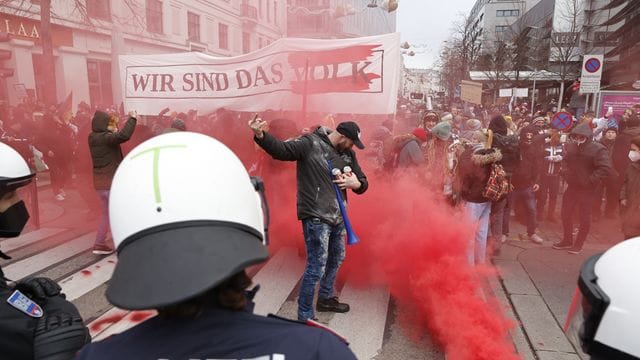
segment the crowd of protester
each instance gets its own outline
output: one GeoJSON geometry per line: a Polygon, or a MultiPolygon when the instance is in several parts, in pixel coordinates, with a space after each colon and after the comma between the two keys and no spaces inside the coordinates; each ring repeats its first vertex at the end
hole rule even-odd
{"type": "MultiPolygon", "coordinates": [[[[640,234],[638,160],[632,160],[640,132],[639,105],[631,106],[621,117],[610,113],[599,119],[591,112],[586,112],[564,131],[553,128],[550,121],[557,106],[551,101],[545,109],[532,112],[524,102],[509,110],[503,106],[411,111],[403,104],[394,116],[379,116],[348,114],[303,114],[296,112],[267,110],[259,115],[274,128],[269,130],[285,140],[310,133],[320,126],[335,128],[340,119],[349,118],[362,125],[367,148],[363,162],[375,172],[413,174],[444,196],[452,206],[464,206],[479,226],[469,258],[472,263],[483,263],[488,243],[491,252],[499,253],[501,244],[510,238],[510,221],[514,212],[516,219],[526,225],[526,234],[519,234],[520,239],[540,244],[544,241],[537,231],[540,222],[563,222],[564,239],[553,247],[580,253],[592,222],[603,218],[620,218],[625,239],[640,234]],[[494,199],[486,197],[487,182],[494,179],[497,164],[510,185],[507,192],[494,199]],[[578,220],[580,227],[574,229],[573,220],[578,220]]],[[[109,115],[108,131],[116,132],[126,118],[122,106],[95,108],[81,101],[74,115],[66,106],[46,107],[41,104],[27,103],[0,109],[0,138],[23,155],[34,169],[50,172],[51,190],[56,201],[64,202],[67,188],[73,183],[90,210],[100,210],[102,206],[96,195],[92,177],[92,161],[87,141],[96,109],[109,115]]],[[[229,146],[253,173],[271,163],[251,141],[238,141],[238,134],[247,130],[244,126],[254,113],[220,109],[204,115],[195,110],[176,112],[167,108],[154,116],[140,116],[129,141],[121,145],[124,154],[147,139],[168,132],[189,130],[212,136],[229,146]]]]}
{"type": "Polygon", "coordinates": [[[371,138],[373,165],[380,171],[387,172],[410,171],[430,184],[454,205],[464,206],[470,218],[478,224],[475,236],[469,249],[469,260],[471,264],[483,263],[487,252],[499,254],[501,245],[510,238],[510,221],[514,212],[515,219],[526,226],[526,233],[518,234],[518,238],[540,244],[545,241],[537,232],[540,222],[562,223],[563,239],[553,244],[554,249],[567,250],[573,255],[581,252],[592,223],[603,218],[621,220],[624,239],[640,235],[640,217],[638,177],[639,162],[637,148],[640,141],[640,104],[630,107],[619,117],[610,112],[598,119],[593,112],[583,112],[579,118],[574,116],[571,126],[562,130],[552,127],[552,118],[557,109],[555,103],[550,102],[547,107],[548,111],[539,110],[532,112],[524,102],[510,110],[503,107],[457,109],[424,110],[418,115],[408,110],[396,117],[396,121],[386,120],[373,133],[371,138]],[[501,180],[509,186],[494,198],[487,193],[490,183],[501,180]],[[574,220],[578,220],[579,226],[574,227],[574,220]]]}

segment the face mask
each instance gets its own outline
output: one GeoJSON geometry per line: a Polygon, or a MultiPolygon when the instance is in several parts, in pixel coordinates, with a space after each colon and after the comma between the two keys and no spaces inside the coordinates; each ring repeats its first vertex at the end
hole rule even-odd
{"type": "Polygon", "coordinates": [[[640,151],[632,150],[631,150],[628,155],[629,159],[633,162],[636,162],[640,160],[640,151]]]}
{"type": "Polygon", "coordinates": [[[0,237],[10,238],[19,236],[24,227],[29,219],[29,215],[25,205],[24,201],[19,201],[0,214],[0,237]]]}

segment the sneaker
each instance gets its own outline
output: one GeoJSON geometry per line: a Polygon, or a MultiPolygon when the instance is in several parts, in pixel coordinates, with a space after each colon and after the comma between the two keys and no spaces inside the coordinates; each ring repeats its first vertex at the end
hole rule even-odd
{"type": "Polygon", "coordinates": [[[562,242],[554,243],[552,246],[552,248],[558,250],[563,250],[570,249],[574,246],[572,244],[561,241],[562,242]]]}
{"type": "Polygon", "coordinates": [[[61,201],[65,200],[64,194],[63,196],[60,192],[59,195],[58,193],[55,197],[56,200],[61,201]]]}
{"type": "Polygon", "coordinates": [[[538,235],[534,233],[533,235],[528,236],[528,239],[533,242],[537,244],[541,244],[543,243],[543,239],[538,235]]]}
{"type": "Polygon", "coordinates": [[[507,235],[504,234],[500,236],[500,241],[502,244],[506,243],[508,238],[507,235]]]}
{"type": "Polygon", "coordinates": [[[320,312],[329,312],[344,313],[349,312],[350,308],[348,304],[339,302],[337,297],[333,297],[328,299],[318,299],[316,306],[316,310],[320,312]]]}
{"type": "Polygon", "coordinates": [[[92,252],[97,255],[108,255],[114,253],[115,250],[112,248],[108,246],[104,245],[95,245],[92,252]]]}
{"type": "Polygon", "coordinates": [[[579,233],[580,229],[578,228],[574,228],[572,234],[574,235],[572,236],[577,236],[579,233]]]}
{"type": "Polygon", "coordinates": [[[64,197],[68,196],[67,195],[66,193],[62,188],[59,193],[60,194],[64,197]]]}
{"type": "Polygon", "coordinates": [[[569,254],[572,254],[577,255],[581,253],[583,249],[581,248],[583,247],[573,246],[568,251],[569,254]]]}

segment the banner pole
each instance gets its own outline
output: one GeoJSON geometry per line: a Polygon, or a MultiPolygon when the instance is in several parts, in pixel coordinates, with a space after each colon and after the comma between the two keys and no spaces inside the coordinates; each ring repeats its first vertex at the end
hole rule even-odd
{"type": "Polygon", "coordinates": [[[302,100],[302,117],[305,122],[306,122],[307,116],[307,87],[308,83],[309,61],[309,57],[307,57],[305,63],[305,76],[303,89],[302,100]]]}

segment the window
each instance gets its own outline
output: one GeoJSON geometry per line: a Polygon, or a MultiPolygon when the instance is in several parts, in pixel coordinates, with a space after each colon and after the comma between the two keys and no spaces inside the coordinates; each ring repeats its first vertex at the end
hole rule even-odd
{"type": "Polygon", "coordinates": [[[188,39],[191,40],[196,41],[200,41],[200,18],[197,14],[190,12],[187,13],[188,17],[188,39]]]}
{"type": "Polygon", "coordinates": [[[277,24],[277,1],[274,1],[273,6],[273,14],[274,24],[278,25],[277,24]]]}
{"type": "Polygon", "coordinates": [[[497,10],[496,12],[496,16],[499,17],[516,17],[520,16],[520,10],[516,10],[518,9],[514,10],[497,10]]]}
{"type": "Polygon", "coordinates": [[[229,48],[228,43],[228,26],[224,24],[220,23],[219,23],[218,27],[219,39],[219,47],[222,49],[227,49],[229,48]]]}
{"type": "Polygon", "coordinates": [[[104,20],[110,20],[111,16],[110,15],[110,0],[87,0],[86,5],[86,9],[88,16],[104,20]]]}
{"type": "Polygon", "coordinates": [[[155,33],[163,33],[163,20],[162,5],[162,1],[158,0],[146,0],[146,19],[147,31],[155,33]]]}
{"type": "Polygon", "coordinates": [[[267,22],[269,22],[271,21],[271,17],[270,6],[269,0],[266,0],[266,10],[267,18],[267,22]]]}
{"type": "Polygon", "coordinates": [[[259,0],[258,3],[259,7],[258,8],[259,14],[259,18],[263,18],[263,0],[259,0]]]}
{"type": "Polygon", "coordinates": [[[91,60],[87,59],[87,72],[89,84],[90,96],[90,101],[92,106],[109,106],[113,104],[111,77],[111,63],[105,61],[91,60]]]}
{"type": "Polygon", "coordinates": [[[242,49],[245,54],[250,52],[251,51],[251,47],[250,44],[251,38],[249,33],[243,32],[242,35],[242,49]]]}
{"type": "Polygon", "coordinates": [[[498,33],[506,32],[511,27],[509,26],[496,26],[495,28],[495,32],[498,33]]]}

